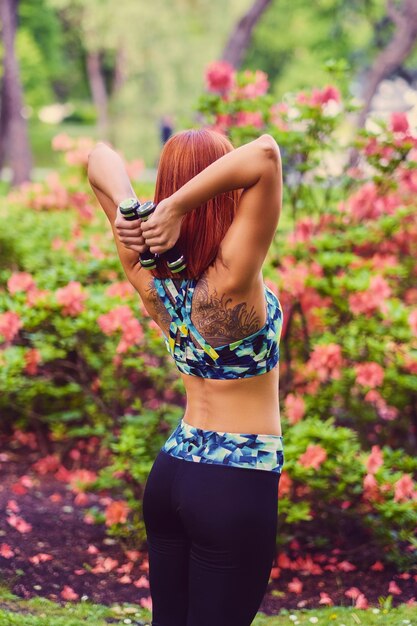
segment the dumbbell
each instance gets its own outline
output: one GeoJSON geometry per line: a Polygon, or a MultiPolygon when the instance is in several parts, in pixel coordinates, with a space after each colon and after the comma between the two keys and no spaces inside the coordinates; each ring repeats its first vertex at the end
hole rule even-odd
{"type": "MultiPolygon", "coordinates": [[[[177,243],[172,248],[159,255],[151,252],[149,248],[139,255],[139,259],[142,266],[147,269],[156,269],[156,257],[160,256],[165,260],[169,269],[174,273],[180,272],[186,268],[186,262],[177,243]]],[[[145,221],[152,215],[157,205],[150,200],[142,204],[135,198],[131,197],[122,201],[119,205],[120,210],[125,219],[132,221],[138,219],[145,221]]]]}

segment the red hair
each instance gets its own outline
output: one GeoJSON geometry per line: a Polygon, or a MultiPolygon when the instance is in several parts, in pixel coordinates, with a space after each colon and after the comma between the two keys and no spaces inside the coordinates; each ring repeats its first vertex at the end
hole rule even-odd
{"type": "MultiPolygon", "coordinates": [[[[163,259],[158,260],[157,269],[151,270],[153,275],[159,278],[198,278],[216,259],[220,244],[235,216],[240,192],[236,190],[218,195],[187,213],[183,219],[178,244],[186,259],[187,267],[181,272],[174,274],[169,270],[163,259]]],[[[208,129],[185,130],[177,133],[166,142],[160,157],[154,200],[156,204],[171,195],[192,178],[212,163],[234,149],[232,144],[224,135],[208,129]]]]}

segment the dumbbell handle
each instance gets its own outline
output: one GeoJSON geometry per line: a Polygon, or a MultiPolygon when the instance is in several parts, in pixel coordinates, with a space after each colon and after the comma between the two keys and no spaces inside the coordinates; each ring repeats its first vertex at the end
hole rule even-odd
{"type": "MultiPolygon", "coordinates": [[[[136,198],[131,197],[124,200],[118,205],[120,210],[120,211],[126,220],[131,221],[137,220],[140,217],[138,212],[141,206],[139,202],[136,198]]],[[[139,258],[141,266],[147,269],[154,269],[157,267],[156,260],[156,255],[147,248],[144,252],[140,253],[139,258]]]]}
{"type": "MultiPolygon", "coordinates": [[[[128,199],[119,205],[121,211],[125,218],[129,220],[139,219],[146,221],[153,213],[157,205],[150,200],[141,205],[136,199],[128,199]]],[[[167,264],[169,269],[174,273],[180,272],[186,268],[186,262],[177,242],[173,247],[161,254],[167,264]]],[[[142,266],[148,269],[152,269],[156,267],[156,256],[148,249],[140,255],[140,261],[142,266]]]]}

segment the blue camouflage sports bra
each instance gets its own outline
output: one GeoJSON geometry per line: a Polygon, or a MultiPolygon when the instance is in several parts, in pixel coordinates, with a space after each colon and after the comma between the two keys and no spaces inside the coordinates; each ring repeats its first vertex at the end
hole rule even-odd
{"type": "Polygon", "coordinates": [[[267,318],[264,326],[251,335],[222,346],[214,348],[208,344],[191,321],[192,298],[198,279],[182,279],[177,286],[171,278],[154,278],[154,283],[158,294],[171,318],[168,338],[164,333],[164,338],[167,349],[174,359],[177,367],[183,374],[213,379],[235,379],[256,376],[270,371],[279,362],[279,344],[281,336],[283,317],[281,304],[273,292],[264,284],[267,307],[267,318]]]}

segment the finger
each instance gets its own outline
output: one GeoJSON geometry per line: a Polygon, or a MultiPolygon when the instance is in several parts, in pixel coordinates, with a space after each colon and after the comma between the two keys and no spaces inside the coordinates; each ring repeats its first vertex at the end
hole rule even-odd
{"type": "Polygon", "coordinates": [[[119,232],[119,237],[122,241],[123,240],[125,239],[130,241],[134,240],[137,240],[144,239],[143,235],[140,233],[134,233],[122,232],[120,234],[119,232]]]}
{"type": "Polygon", "coordinates": [[[167,250],[166,246],[156,245],[152,246],[149,247],[151,253],[155,253],[159,254],[163,253],[167,250]]]}
{"type": "Polygon", "coordinates": [[[154,232],[158,229],[158,225],[156,224],[149,224],[149,221],[144,221],[146,222],[142,222],[141,227],[142,232],[154,232]]]}
{"type": "Polygon", "coordinates": [[[127,220],[121,216],[117,216],[114,223],[116,228],[130,231],[136,229],[141,228],[141,220],[130,220],[132,221],[127,220]]]}
{"type": "Polygon", "coordinates": [[[144,239],[146,244],[148,247],[157,245],[162,246],[166,245],[166,240],[160,237],[145,237],[144,239]]]}

